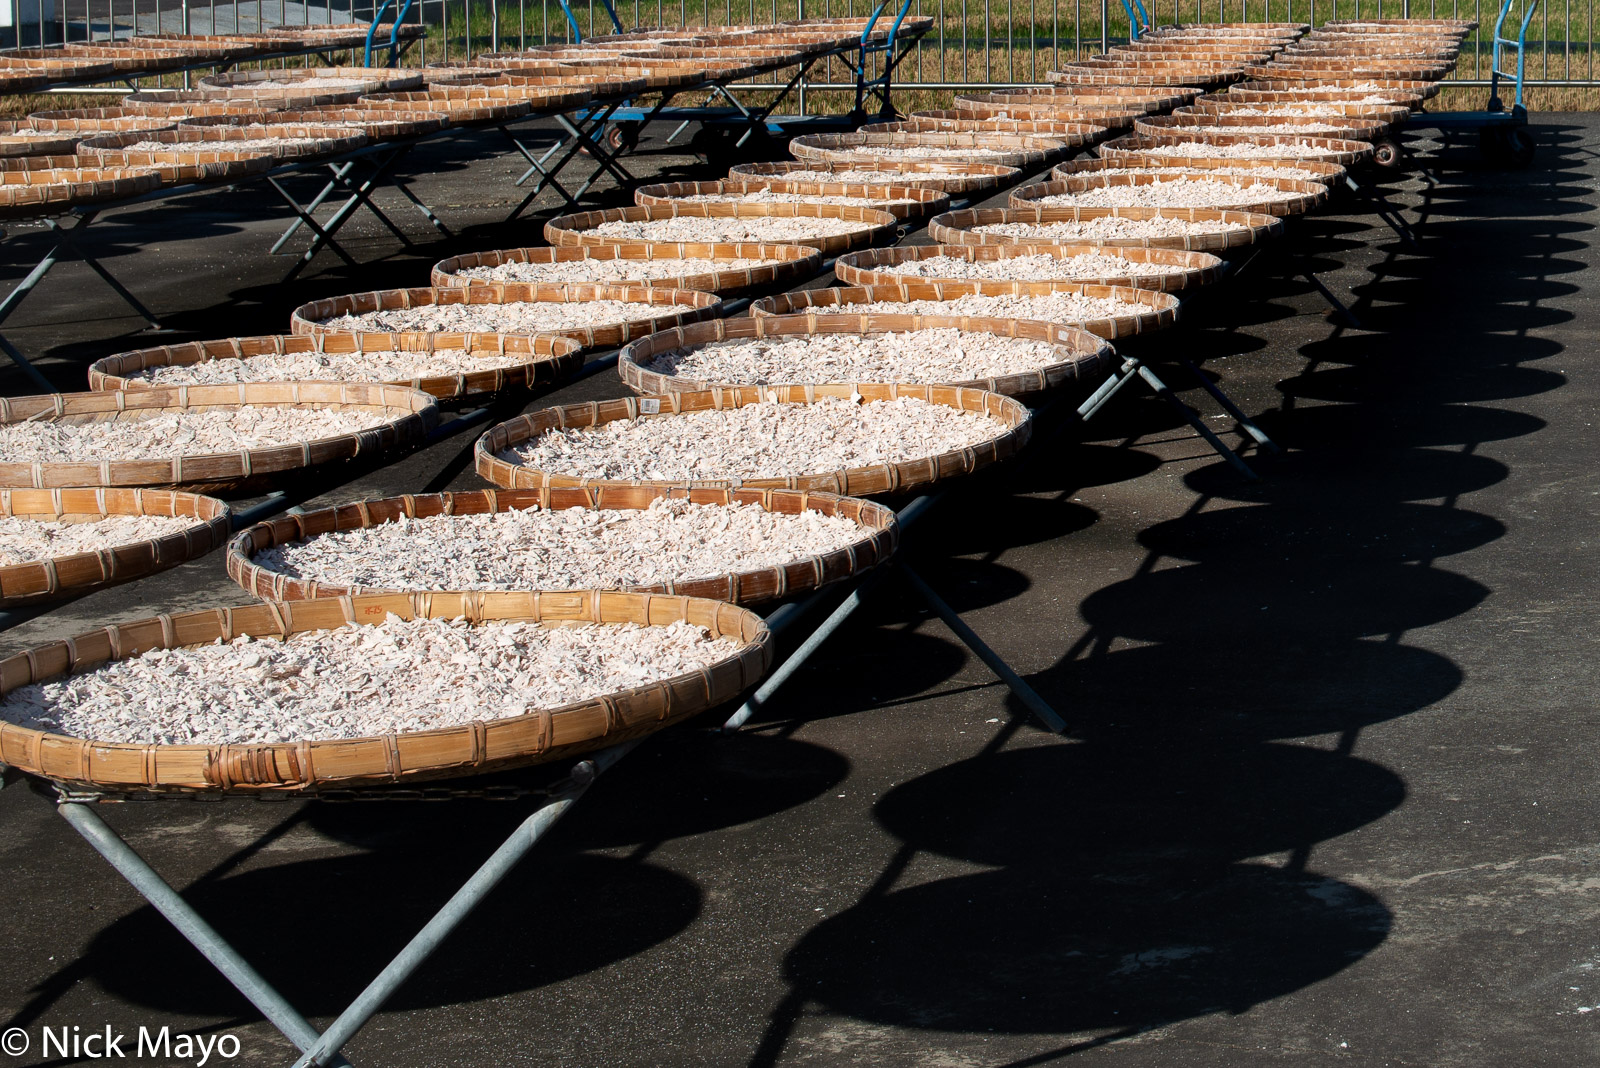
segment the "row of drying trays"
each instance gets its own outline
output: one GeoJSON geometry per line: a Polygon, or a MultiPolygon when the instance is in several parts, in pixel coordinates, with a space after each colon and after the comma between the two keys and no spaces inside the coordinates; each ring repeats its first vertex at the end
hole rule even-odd
{"type": "MultiPolygon", "coordinates": [[[[109,357],[90,369],[91,393],[0,399],[0,443],[21,426],[47,452],[55,435],[108,433],[104,425],[223,412],[359,413],[364,424],[348,434],[188,456],[168,433],[145,434],[144,456],[67,462],[12,455],[0,467],[0,508],[13,520],[81,525],[133,514],[183,518],[180,532],[0,568],[0,596],[7,607],[71,595],[175,565],[227,543],[227,573],[265,603],[118,625],[0,661],[0,693],[160,650],[252,635],[285,636],[396,616],[664,626],[683,620],[737,647],[692,671],[556,708],[458,726],[363,737],[210,744],[105,741],[0,722],[0,761],[57,782],[114,791],[302,791],[471,774],[548,760],[641,735],[738,695],[769,666],[771,641],[763,622],[746,608],[856,575],[890,557],[899,538],[894,512],[860,497],[900,498],[1010,458],[1027,443],[1032,414],[1017,398],[1101,380],[1115,360],[1109,339],[1172,324],[1181,290],[1216,280],[1227,254],[1280,233],[1283,219],[1315,208],[1344,167],[1363,158],[1362,141],[1275,129],[1293,108],[1343,130],[1394,126],[1432,83],[1392,85],[1371,74],[1363,84],[1222,91],[1121,84],[961,96],[958,122],[995,123],[1004,132],[893,130],[796,140],[797,163],[743,165],[722,182],[644,187],[637,207],[556,217],[545,229],[552,246],[456,256],[435,266],[432,287],[335,297],[296,309],[290,334],[163,347],[109,357]],[[686,574],[620,591],[371,592],[371,584],[296,576],[263,564],[263,555],[344,532],[475,515],[590,509],[647,510],[666,498],[705,507],[753,506],[777,515],[845,517],[855,525],[847,543],[802,558],[713,576],[686,574]],[[223,495],[257,493],[323,465],[404,450],[422,441],[444,404],[489,391],[559,382],[579,368],[585,352],[617,346],[628,399],[542,409],[493,427],[475,444],[476,467],[498,490],[370,500],[269,521],[232,537],[223,495]],[[777,415],[824,411],[848,424],[897,405],[971,413],[978,437],[933,453],[905,443],[898,454],[821,471],[718,470],[715,456],[694,455],[695,475],[649,478],[650,454],[608,458],[605,473],[529,461],[528,450],[578,448],[593,435],[648,426],[692,439],[705,413],[777,415]],[[1052,180],[1013,192],[1011,209],[948,212],[949,196],[999,189],[1045,161],[1131,124],[1132,134],[1101,144],[1101,160],[1057,165],[1052,180]],[[1035,363],[1025,372],[916,381],[918,364],[961,359],[999,338],[1018,343],[1035,363]],[[845,288],[762,297],[748,319],[718,318],[728,295],[785,287],[820,273],[829,255],[845,288]],[[701,355],[736,351],[751,365],[746,380],[702,380],[673,370],[701,355]],[[807,384],[774,384],[760,367],[764,352],[821,353],[807,384]],[[1244,201],[1211,208],[1071,203],[1077,200],[1230,194],[1244,201]],[[885,249],[899,219],[926,215],[937,246],[885,249]],[[849,375],[851,351],[906,369],[879,382],[849,375]],[[425,366],[399,381],[360,381],[362,364],[392,367],[409,359],[425,366]],[[1014,121],[1094,127],[1048,137],[1005,130],[1014,121]],[[712,231],[707,241],[665,244],[659,235],[685,225],[712,231]],[[1075,114],[1085,94],[1097,98],[1104,125],[1075,114]],[[785,242],[716,240],[718,234],[753,237],[789,233],[785,242]],[[1266,130],[1222,121],[1238,110],[1266,130]],[[1145,117],[1187,99],[1169,121],[1145,117]],[[1301,178],[1261,177],[1251,171],[1299,171],[1301,178]],[[307,359],[325,372],[321,381],[304,375],[307,359]],[[1107,226],[1130,233],[1086,239],[1107,226]]],[[[1371,37],[1391,52],[1427,48],[1462,29],[1375,23],[1347,30],[1282,35],[1271,62],[1290,62],[1288,40],[1310,55],[1326,40],[1371,37]]],[[[1235,26],[1153,34],[1191,50],[1214,38],[1229,55],[1247,35],[1235,26]]]]}
{"type": "MultiPolygon", "coordinates": [[[[288,162],[304,163],[383,143],[416,138],[452,129],[510,122],[530,116],[569,112],[591,105],[741,79],[805,62],[811,56],[858,41],[869,20],[845,18],[598,38],[579,47],[544,46],[416,69],[313,67],[258,70],[208,75],[191,91],[156,89],[128,94],[115,107],[44,111],[0,125],[0,217],[38,216],[148,193],[158,187],[239,181],[288,162]]],[[[113,70],[130,78],[140,63],[175,65],[207,58],[234,61],[286,39],[348,45],[365,32],[346,27],[288,28],[255,35],[159,35],[0,53],[0,92],[31,77],[55,80],[70,76],[85,80],[113,70]]],[[[926,31],[932,20],[918,19],[903,34],[926,31]]]]}

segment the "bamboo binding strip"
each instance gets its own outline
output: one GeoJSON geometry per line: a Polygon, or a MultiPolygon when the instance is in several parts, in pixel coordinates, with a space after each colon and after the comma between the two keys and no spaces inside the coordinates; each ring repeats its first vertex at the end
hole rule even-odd
{"type": "MultiPolygon", "coordinates": [[[[1058,349],[1060,359],[1032,372],[938,384],[1011,396],[1037,394],[1075,382],[1097,381],[1113,356],[1110,346],[1092,332],[1074,325],[1029,320],[971,316],[890,314],[800,314],[808,305],[761,302],[769,306],[758,311],[753,306],[751,318],[718,321],[662,332],[625,346],[619,355],[618,370],[626,386],[645,395],[737,388],[755,388],[751,383],[719,383],[651,371],[645,366],[661,354],[730,339],[816,334],[878,334],[949,328],[1050,342],[1058,349]]],[[[829,295],[862,294],[868,290],[813,290],[825,304],[829,295]]],[[[911,287],[876,287],[889,293],[903,292],[911,287]]],[[[897,299],[884,294],[863,299],[897,299]]],[[[931,292],[942,291],[937,283],[926,287],[931,292]]]]}
{"type": "Polygon", "coordinates": [[[104,628],[0,660],[0,694],[156,649],[231,640],[242,635],[267,637],[381,622],[391,613],[403,619],[464,617],[474,622],[523,620],[560,625],[575,622],[661,626],[680,620],[743,643],[737,653],[704,669],[565,706],[445,728],[354,739],[230,745],[141,745],[109,743],[42,732],[0,720],[0,761],[42,778],[92,789],[160,793],[297,793],[477,775],[564,758],[647,734],[736,697],[763,676],[771,661],[771,633],[755,614],[725,602],[663,594],[575,591],[559,593],[447,593],[381,594],[241,606],[162,616],[104,628]]]}
{"type": "MultiPolygon", "coordinates": [[[[586,349],[615,347],[633,338],[681,324],[720,315],[721,298],[709,292],[621,285],[513,283],[489,283],[481,285],[440,288],[429,287],[368,292],[312,301],[295,309],[291,317],[291,333],[302,335],[345,333],[350,331],[326,326],[325,321],[336,317],[396,309],[442,305],[486,305],[541,301],[579,303],[597,300],[612,300],[668,306],[689,305],[691,312],[666,311],[646,319],[591,326],[529,331],[527,336],[541,334],[578,339],[586,349]]],[[[471,332],[442,331],[426,334],[441,346],[469,348],[493,347],[502,331],[471,332]]]]}
{"type": "Polygon", "coordinates": [[[474,515],[532,508],[543,509],[642,510],[659,498],[686,499],[698,504],[755,505],[769,512],[797,514],[806,510],[850,519],[861,527],[861,537],[839,550],[806,556],[767,569],[689,577],[682,581],[628,588],[629,592],[668,593],[747,605],[786,598],[861,574],[891,557],[899,540],[895,512],[877,503],[825,493],[776,489],[684,488],[612,485],[521,490],[494,490],[405,496],[360,502],[267,520],[236,535],[229,544],[225,567],[230,578],[251,594],[273,602],[384,591],[297,578],[256,565],[252,558],[272,547],[341,530],[368,528],[389,522],[443,515],[474,515]]]}
{"type": "MultiPolygon", "coordinates": [[[[751,306],[752,317],[859,318],[871,324],[873,332],[930,329],[925,320],[938,319],[953,320],[939,325],[976,324],[960,328],[1024,337],[1011,324],[1038,322],[1069,326],[1109,340],[1168,328],[1176,322],[1180,301],[1171,294],[1153,290],[1071,281],[1016,281],[968,280],[953,282],[918,281],[861,287],[844,287],[801,291],[760,299],[751,306]],[[812,309],[824,307],[848,308],[851,304],[950,300],[969,295],[1014,296],[1046,296],[1052,293],[1073,293],[1087,297],[1112,298],[1143,306],[1143,310],[1135,314],[1062,323],[1053,320],[975,316],[935,312],[897,314],[876,312],[853,316],[846,312],[817,312],[812,309]],[[924,321],[920,326],[896,323],[899,319],[924,321]]],[[[1096,359],[1108,358],[1102,346],[1090,346],[1096,359]]],[[[1014,391],[984,386],[997,392],[1014,391]]]]}
{"type": "Polygon", "coordinates": [[[828,218],[860,223],[860,228],[841,234],[808,238],[786,238],[782,243],[809,246],[829,255],[892,240],[896,218],[889,212],[866,206],[797,203],[753,204],[673,202],[666,204],[598,210],[558,216],[545,223],[544,235],[554,246],[602,245],[616,243],[616,238],[588,233],[595,227],[611,221],[639,222],[684,217],[736,219],[788,218],[828,218]]]}
{"type": "Polygon", "coordinates": [[[1157,173],[1122,174],[1086,174],[1034,184],[1010,193],[1010,208],[1042,207],[1035,202],[1047,197],[1080,193],[1093,189],[1105,189],[1159,186],[1172,181],[1201,180],[1229,185],[1241,190],[1237,201],[1220,205],[1220,209],[1286,217],[1308,213],[1321,206],[1329,195],[1329,188],[1322,183],[1295,179],[1208,174],[1197,171],[1170,170],[1157,173]],[[1251,200],[1245,191],[1258,184],[1282,192],[1295,194],[1291,199],[1251,200]]]}
{"type": "Polygon", "coordinates": [[[1328,187],[1346,173],[1346,168],[1339,164],[1315,160],[1264,160],[1248,158],[1214,157],[1196,158],[1134,154],[1125,154],[1107,158],[1075,160],[1057,165],[1051,172],[1051,181],[1127,170],[1155,174],[1177,171],[1211,177],[1215,171],[1246,171],[1262,169],[1285,168],[1301,171],[1312,176],[1304,180],[1328,187]]]}
{"type": "Polygon", "coordinates": [[[615,260],[643,262],[656,259],[760,260],[773,261],[754,268],[719,269],[704,273],[647,280],[655,288],[703,290],[726,297],[750,291],[787,285],[811,278],[822,270],[823,253],[809,246],[753,243],[662,243],[632,242],[609,245],[522,248],[481,252],[446,258],[432,267],[431,285],[444,288],[504,284],[463,275],[464,270],[514,263],[544,264],[615,260]]]}
{"type": "Polygon", "coordinates": [[[885,211],[900,219],[937,214],[949,208],[950,195],[933,189],[904,186],[882,186],[845,183],[792,182],[773,179],[749,181],[726,179],[717,181],[663,183],[643,186],[635,190],[636,203],[642,207],[681,202],[690,197],[705,195],[738,195],[766,191],[816,197],[847,197],[859,199],[863,205],[885,211]]]}
{"type": "Polygon", "coordinates": [[[850,162],[816,161],[737,164],[730,169],[729,179],[782,179],[785,175],[806,171],[882,171],[885,185],[907,184],[904,176],[916,175],[916,187],[935,189],[954,195],[988,194],[1020,178],[1022,172],[1016,167],[985,164],[944,163],[924,161],[904,161],[863,160],[850,162]]]}
{"type": "Polygon", "coordinates": [[[693,482],[694,486],[815,490],[862,497],[900,493],[970,473],[1011,456],[1024,447],[1032,430],[1029,410],[1014,399],[986,391],[950,386],[868,383],[758,387],[730,387],[711,391],[673,392],[653,397],[635,397],[543,409],[494,426],[475,444],[476,472],[498,487],[516,489],[585,485],[685,485],[681,482],[591,480],[547,472],[501,458],[500,453],[556,429],[593,426],[619,420],[671,418],[680,413],[740,407],[758,403],[811,403],[822,398],[858,396],[868,402],[909,396],[970,411],[981,411],[1001,421],[1008,428],[993,438],[965,449],[906,461],[793,476],[693,482]]]}
{"type": "MultiPolygon", "coordinates": [[[[1104,143],[1099,150],[1102,158],[1114,158],[1127,155],[1147,155],[1151,148],[1189,143],[1219,146],[1245,144],[1295,146],[1296,152],[1285,151],[1282,156],[1245,158],[1250,162],[1268,159],[1281,160],[1292,166],[1297,160],[1312,160],[1339,164],[1347,167],[1366,162],[1373,154],[1373,144],[1366,142],[1320,136],[1221,134],[1192,131],[1173,130],[1157,135],[1131,136],[1104,143]]],[[[1170,157],[1175,159],[1191,157],[1170,157]]]]}
{"type": "Polygon", "coordinates": [[[45,489],[88,486],[169,487],[216,492],[241,492],[273,483],[277,475],[408,446],[422,440],[437,420],[434,398],[410,389],[376,385],[292,382],[173,387],[0,398],[0,425],[40,420],[86,423],[132,419],[178,409],[214,410],[249,405],[380,409],[386,421],[359,432],[294,444],[221,453],[188,455],[177,453],[163,458],[67,463],[0,462],[0,484],[45,489]]]}
{"type": "Polygon", "coordinates": [[[867,148],[885,149],[926,147],[951,150],[937,159],[944,162],[988,163],[1034,170],[1049,159],[1068,150],[1066,143],[1058,140],[1033,136],[948,132],[875,134],[863,133],[809,134],[794,138],[789,144],[790,153],[800,160],[843,161],[870,160],[896,162],[893,155],[862,152],[867,148]],[[962,156],[962,149],[971,151],[970,155],[962,156]]]}
{"type": "Polygon", "coordinates": [[[1054,118],[1002,120],[980,112],[943,109],[915,112],[908,119],[872,124],[859,128],[861,133],[927,133],[932,132],[987,133],[1027,136],[1039,136],[1065,143],[1069,152],[1111,136],[1114,128],[1131,121],[1127,112],[1083,112],[1084,121],[1054,118]]]}
{"type": "MultiPolygon", "coordinates": [[[[382,351],[436,351],[462,348],[436,336],[416,333],[370,333],[352,334],[272,335],[186,343],[132,351],[101,358],[89,368],[89,386],[94,391],[163,388],[138,375],[142,371],[171,366],[187,366],[220,360],[241,360],[247,374],[252,357],[300,353],[351,353],[382,351]]],[[[528,335],[473,335],[474,345],[465,351],[526,354],[524,362],[485,370],[378,383],[423,392],[442,400],[543,386],[567,378],[581,367],[583,346],[577,339],[548,334],[528,335]]]]}
{"type": "Polygon", "coordinates": [[[87,139],[79,144],[77,153],[85,162],[96,166],[118,168],[149,168],[158,172],[163,182],[169,184],[200,182],[230,181],[265,172],[271,167],[274,158],[270,151],[259,149],[228,151],[226,140],[205,136],[204,131],[188,129],[103,135],[87,139]],[[157,141],[170,147],[159,151],[128,151],[126,145],[157,141]]]}
{"type": "MultiPolygon", "coordinates": [[[[1098,244],[1213,251],[1245,247],[1282,234],[1283,222],[1276,217],[1254,213],[1193,208],[1091,207],[1053,207],[1043,208],[975,209],[948,213],[929,221],[929,235],[937,242],[951,244],[1041,245],[1049,243],[1044,236],[1017,236],[977,232],[976,226],[1017,222],[1045,224],[1062,221],[1075,221],[1112,216],[1133,219],[1172,218],[1196,222],[1234,223],[1244,228],[1172,237],[1124,238],[1104,240],[1098,244]]],[[[1081,238],[1065,243],[1082,244],[1081,238]]]]}
{"type": "Polygon", "coordinates": [[[932,245],[869,250],[843,255],[835,262],[834,273],[847,286],[900,285],[927,282],[962,282],[975,280],[958,277],[937,277],[897,272],[897,265],[937,257],[994,262],[1017,257],[1042,255],[1065,260],[1080,255],[1101,255],[1136,263],[1158,263],[1178,269],[1154,275],[1114,274],[1073,280],[1080,283],[1170,291],[1212,283],[1220,276],[1222,259],[1208,253],[1179,250],[1087,244],[1065,244],[1057,245],[932,245]]]}
{"type": "Polygon", "coordinates": [[[194,522],[180,532],[158,538],[33,561],[0,566],[0,609],[7,610],[77,595],[158,572],[203,555],[222,546],[231,534],[229,507],[215,498],[180,492],[97,487],[80,489],[0,489],[0,515],[36,521],[87,522],[113,515],[150,515],[193,518],[194,522]]]}
{"type": "Polygon", "coordinates": [[[0,172],[0,218],[19,218],[64,211],[78,205],[135,196],[155,189],[162,180],[157,170],[148,168],[79,167],[71,169],[11,170],[0,172]]]}

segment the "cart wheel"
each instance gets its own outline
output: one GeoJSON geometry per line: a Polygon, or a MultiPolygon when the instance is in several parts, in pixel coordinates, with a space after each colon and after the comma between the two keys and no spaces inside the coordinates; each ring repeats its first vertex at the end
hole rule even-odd
{"type": "Polygon", "coordinates": [[[1526,168],[1532,163],[1536,152],[1537,143],[1530,130],[1524,127],[1513,127],[1506,132],[1509,164],[1517,168],[1526,168]]]}
{"type": "Polygon", "coordinates": [[[612,151],[617,151],[625,148],[629,150],[636,148],[640,139],[643,123],[635,122],[617,122],[610,125],[606,135],[606,143],[612,151]]]}
{"type": "Polygon", "coordinates": [[[1403,158],[1403,151],[1397,142],[1389,139],[1385,139],[1377,142],[1374,147],[1374,161],[1377,165],[1387,168],[1394,168],[1399,166],[1403,158]]]}

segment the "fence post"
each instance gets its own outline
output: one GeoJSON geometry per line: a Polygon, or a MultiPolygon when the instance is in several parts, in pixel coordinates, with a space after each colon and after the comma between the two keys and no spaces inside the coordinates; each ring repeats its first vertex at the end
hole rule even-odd
{"type": "Polygon", "coordinates": [[[500,51],[499,34],[498,0],[490,0],[491,30],[491,52],[497,53],[500,51]]]}
{"type": "Polygon", "coordinates": [[[1109,0],[1101,0],[1101,34],[1102,54],[1106,53],[1109,47],[1108,34],[1109,4],[1109,0]]]}

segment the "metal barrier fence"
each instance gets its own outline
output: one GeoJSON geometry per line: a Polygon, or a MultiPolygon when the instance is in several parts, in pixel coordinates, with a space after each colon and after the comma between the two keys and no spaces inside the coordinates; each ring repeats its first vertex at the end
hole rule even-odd
{"type": "MultiPolygon", "coordinates": [[[[913,91],[1042,83],[1053,66],[1099,52],[1129,37],[1129,18],[1121,0],[913,0],[912,14],[934,16],[935,25],[896,72],[896,87],[913,91]]],[[[26,15],[44,5],[46,21],[19,27],[18,42],[96,39],[162,30],[170,32],[225,33],[264,25],[370,21],[378,0],[220,0],[23,0],[15,5],[26,15]]],[[[1156,0],[1146,5],[1154,21],[1303,21],[1318,24],[1337,17],[1471,17],[1481,25],[1465,42],[1454,81],[1465,86],[1487,84],[1493,22],[1498,6],[1478,0],[1156,0]]],[[[558,0],[417,0],[407,21],[422,19],[430,30],[410,62],[460,61],[482,52],[572,40],[572,33],[558,0]]],[[[626,28],[660,25],[690,27],[871,14],[876,0],[614,0],[626,28]]],[[[1600,87],[1595,70],[1595,0],[1545,0],[1528,31],[1528,85],[1600,87]]],[[[584,36],[612,32],[610,19],[601,0],[569,0],[584,36]]],[[[854,89],[838,65],[815,71],[805,85],[805,94],[854,89]]]]}

